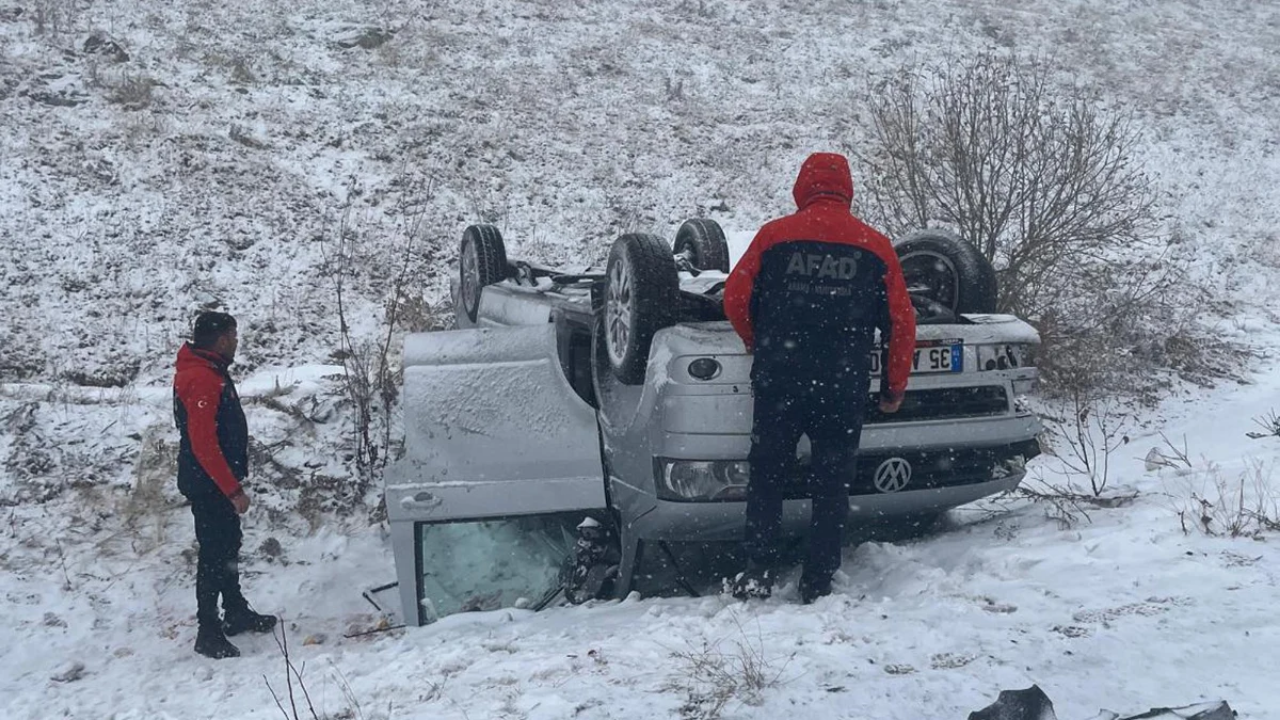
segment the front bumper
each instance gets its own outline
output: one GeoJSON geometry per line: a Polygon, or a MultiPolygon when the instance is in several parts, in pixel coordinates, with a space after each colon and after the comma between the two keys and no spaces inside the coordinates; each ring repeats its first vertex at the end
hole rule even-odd
{"type": "MultiPolygon", "coordinates": [[[[958,506],[1015,488],[1025,476],[1027,462],[1041,453],[1036,437],[1023,436],[995,444],[935,446],[913,444],[909,446],[862,448],[857,456],[856,469],[848,484],[851,523],[899,515],[937,514],[958,506]]],[[[676,497],[667,489],[658,494],[623,481],[611,476],[612,495],[624,512],[622,519],[627,531],[642,539],[693,541],[731,540],[741,538],[745,520],[745,486],[734,486],[717,494],[718,499],[676,497]]],[[[801,534],[808,525],[810,498],[808,465],[800,462],[795,481],[784,487],[784,532],[801,534]]],[[[949,437],[958,439],[953,429],[949,437]]]]}
{"type": "MultiPolygon", "coordinates": [[[[742,539],[745,522],[746,502],[681,502],[658,500],[646,513],[629,520],[627,529],[637,539],[690,542],[738,541],[742,539]]],[[[850,495],[850,528],[858,524],[895,516],[941,513],[949,509],[1017,488],[1026,472],[1015,472],[1005,477],[981,482],[900,492],[850,495]]],[[[797,536],[808,531],[811,501],[805,499],[791,499],[783,503],[783,534],[797,536]]]]}

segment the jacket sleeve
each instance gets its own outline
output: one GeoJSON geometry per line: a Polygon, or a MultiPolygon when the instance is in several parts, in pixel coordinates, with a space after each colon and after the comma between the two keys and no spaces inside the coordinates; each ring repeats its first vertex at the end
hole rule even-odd
{"type": "Polygon", "coordinates": [[[887,328],[882,327],[882,336],[886,334],[887,354],[886,370],[882,376],[882,393],[895,400],[900,399],[905,395],[915,350],[916,328],[915,312],[910,300],[899,259],[886,237],[881,245],[882,251],[877,253],[884,260],[886,267],[884,279],[887,309],[887,328]]]}
{"type": "Polygon", "coordinates": [[[179,398],[186,411],[188,432],[193,454],[201,467],[228,498],[233,497],[241,491],[240,484],[222,452],[218,436],[216,419],[223,388],[223,380],[212,373],[201,372],[180,389],[179,398]]]}
{"type": "Polygon", "coordinates": [[[754,341],[753,326],[751,314],[751,298],[756,277],[760,268],[764,231],[760,230],[752,241],[747,250],[732,270],[726,282],[723,301],[725,315],[742,339],[748,352],[753,351],[754,341]]]}

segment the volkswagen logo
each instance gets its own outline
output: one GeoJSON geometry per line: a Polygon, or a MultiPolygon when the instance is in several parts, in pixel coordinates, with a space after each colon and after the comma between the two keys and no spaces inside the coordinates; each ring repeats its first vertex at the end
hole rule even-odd
{"type": "Polygon", "coordinates": [[[883,461],[875,471],[874,482],[876,489],[883,493],[892,493],[900,491],[909,484],[912,474],[912,468],[909,462],[902,458],[894,457],[883,461]]]}

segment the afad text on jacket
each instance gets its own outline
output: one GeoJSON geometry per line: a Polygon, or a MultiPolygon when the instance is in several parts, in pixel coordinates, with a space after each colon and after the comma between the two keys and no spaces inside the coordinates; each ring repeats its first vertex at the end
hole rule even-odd
{"type": "Polygon", "coordinates": [[[748,349],[754,351],[753,380],[766,383],[792,378],[865,378],[869,371],[868,357],[874,346],[874,331],[878,329],[887,348],[887,369],[881,381],[881,394],[896,400],[905,394],[915,343],[915,316],[896,254],[888,238],[851,214],[853,184],[847,160],[839,154],[820,153],[810,156],[801,167],[793,192],[798,209],[794,214],[769,222],[759,231],[727,280],[724,296],[724,311],[748,349]]]}

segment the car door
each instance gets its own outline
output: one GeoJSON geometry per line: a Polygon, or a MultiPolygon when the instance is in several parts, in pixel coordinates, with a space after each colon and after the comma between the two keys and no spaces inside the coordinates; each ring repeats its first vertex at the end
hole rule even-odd
{"type": "Polygon", "coordinates": [[[565,377],[558,354],[555,323],[526,326],[470,329],[411,335],[405,341],[403,398],[405,453],[386,473],[386,499],[405,622],[417,625],[454,612],[535,604],[558,588],[558,571],[573,547],[573,528],[588,512],[602,513],[606,505],[595,409],[576,394],[565,377]]]}

